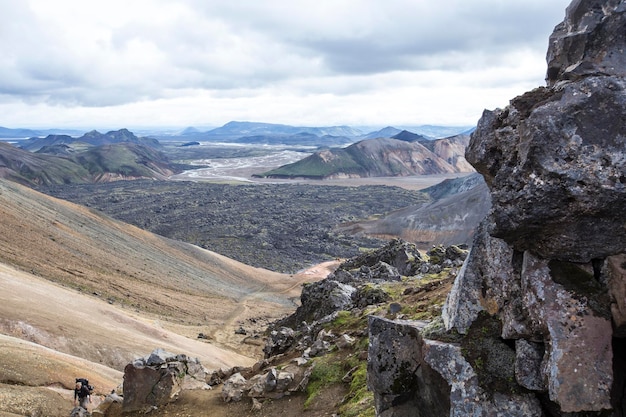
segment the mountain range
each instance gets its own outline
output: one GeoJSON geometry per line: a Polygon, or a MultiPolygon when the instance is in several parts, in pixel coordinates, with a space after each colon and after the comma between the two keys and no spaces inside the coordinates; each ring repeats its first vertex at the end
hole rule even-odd
{"type": "Polygon", "coordinates": [[[30,152],[0,141],[0,178],[6,178],[29,186],[76,183],[111,181],[121,179],[136,179],[141,178],[164,179],[176,172],[177,168],[169,162],[168,158],[158,150],[148,146],[130,142],[87,147],[82,150],[78,150],[70,145],[60,143],[40,148],[38,152],[30,152]]]}

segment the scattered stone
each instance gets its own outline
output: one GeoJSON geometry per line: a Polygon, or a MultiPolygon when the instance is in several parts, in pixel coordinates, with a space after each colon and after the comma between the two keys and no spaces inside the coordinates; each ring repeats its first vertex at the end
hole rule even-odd
{"type": "Polygon", "coordinates": [[[256,398],[252,398],[252,404],[251,411],[257,412],[262,410],[262,408],[263,404],[257,399],[256,398]]]}
{"type": "Polygon", "coordinates": [[[342,334],[336,341],[336,344],[339,349],[346,349],[350,347],[354,344],[356,340],[352,337],[346,334],[342,334]]]}
{"type": "Polygon", "coordinates": [[[389,306],[389,313],[393,315],[398,314],[402,309],[402,305],[398,303],[391,303],[389,306]]]}
{"type": "Polygon", "coordinates": [[[266,358],[280,354],[285,352],[296,342],[295,335],[295,331],[288,327],[282,327],[278,330],[272,330],[270,333],[265,346],[263,350],[266,358]]]}
{"type": "Polygon", "coordinates": [[[545,348],[543,344],[529,341],[525,339],[517,339],[515,342],[515,351],[516,355],[515,368],[515,374],[517,382],[523,387],[530,390],[539,391],[545,391],[547,390],[542,369],[542,364],[545,348]]]}
{"type": "Polygon", "coordinates": [[[74,407],[71,412],[70,415],[70,417],[89,417],[89,412],[85,409],[81,407],[74,407]]]}

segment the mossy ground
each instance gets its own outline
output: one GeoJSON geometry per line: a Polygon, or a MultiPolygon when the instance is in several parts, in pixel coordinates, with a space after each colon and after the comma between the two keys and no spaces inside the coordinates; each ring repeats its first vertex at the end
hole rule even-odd
{"type": "Polygon", "coordinates": [[[342,417],[375,416],[373,393],[367,389],[367,351],[368,347],[367,328],[367,315],[383,316],[392,319],[398,318],[408,320],[434,320],[440,316],[441,309],[454,279],[453,270],[445,269],[440,273],[414,277],[405,277],[401,281],[366,285],[377,286],[384,290],[390,297],[387,301],[378,305],[369,306],[363,310],[341,311],[334,320],[323,327],[336,335],[349,334],[356,338],[355,344],[347,349],[335,349],[321,357],[313,359],[314,368],[307,391],[305,407],[315,402],[322,391],[340,386],[345,390],[346,394],[335,410],[342,417]],[[390,313],[391,303],[401,304],[402,308],[399,313],[390,313]]]}

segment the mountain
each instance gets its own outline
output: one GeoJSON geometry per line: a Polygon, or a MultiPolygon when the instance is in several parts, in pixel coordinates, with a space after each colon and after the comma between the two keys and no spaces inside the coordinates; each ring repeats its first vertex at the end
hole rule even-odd
{"type": "Polygon", "coordinates": [[[309,132],[300,132],[295,134],[271,134],[248,136],[240,137],[232,140],[233,143],[254,144],[284,145],[299,146],[305,146],[326,147],[347,145],[354,142],[353,137],[325,135],[319,136],[309,132]]]}
{"type": "Polygon", "coordinates": [[[9,128],[4,127],[0,126],[0,138],[5,138],[20,139],[29,138],[37,136],[64,134],[69,135],[78,135],[83,132],[72,129],[45,129],[39,130],[39,129],[9,128]]]}
{"type": "Polygon", "coordinates": [[[401,130],[391,126],[390,126],[385,127],[385,128],[365,134],[365,135],[361,136],[361,139],[367,139],[386,138],[393,137],[399,133],[401,132],[401,130]]]}
{"type": "Polygon", "coordinates": [[[79,137],[74,137],[67,135],[49,135],[43,138],[35,137],[19,142],[19,146],[23,149],[30,151],[36,151],[47,146],[62,144],[85,147],[85,145],[92,146],[97,146],[121,143],[133,143],[156,148],[160,148],[160,143],[156,139],[144,137],[138,137],[133,133],[126,129],[122,129],[115,131],[110,131],[104,134],[94,130],[87,133],[79,137]]]}
{"type": "Polygon", "coordinates": [[[469,138],[461,136],[451,138],[429,141],[429,148],[418,142],[407,142],[402,140],[387,138],[372,139],[360,141],[345,148],[335,148],[327,150],[319,151],[301,160],[258,175],[262,177],[273,178],[295,178],[300,177],[322,179],[328,178],[424,175],[460,172],[472,172],[473,168],[465,162],[463,154],[469,138]]]}
{"type": "Polygon", "coordinates": [[[411,132],[406,130],[403,130],[390,137],[395,139],[402,140],[408,142],[416,142],[425,143],[430,142],[431,139],[425,136],[411,132]]]}
{"type": "Polygon", "coordinates": [[[50,145],[39,149],[50,153],[29,152],[6,143],[0,143],[0,178],[6,178],[29,186],[59,184],[109,181],[119,179],[130,179],[143,178],[164,179],[176,171],[174,167],[162,153],[152,148],[133,143],[122,143],[100,146],[95,146],[83,151],[76,151],[57,137],[50,145]]]}
{"type": "Polygon", "coordinates": [[[69,158],[53,155],[34,153],[23,150],[9,144],[0,142],[0,178],[5,178],[23,184],[32,186],[44,184],[55,184],[81,182],[88,182],[90,179],[89,171],[84,167],[76,163],[69,158]]]}
{"type": "Polygon", "coordinates": [[[364,235],[382,238],[397,237],[416,243],[420,248],[427,250],[434,245],[471,244],[474,233],[479,223],[487,214],[491,206],[491,201],[488,188],[480,174],[474,173],[468,176],[445,180],[438,184],[421,191],[430,195],[430,200],[424,203],[413,205],[391,212],[378,219],[346,223],[336,228],[337,232],[352,235],[364,235]]]}
{"type": "Polygon", "coordinates": [[[475,126],[452,126],[430,125],[420,125],[416,126],[398,126],[400,129],[409,131],[432,138],[442,138],[456,135],[460,134],[464,134],[469,135],[475,128],[475,126]]]}
{"type": "Polygon", "coordinates": [[[8,128],[0,126],[0,138],[25,138],[39,135],[37,131],[29,129],[20,129],[22,128],[14,129],[8,128]]]}
{"type": "Polygon", "coordinates": [[[181,133],[181,137],[207,141],[224,141],[228,142],[237,141],[241,143],[255,143],[290,144],[296,143],[299,135],[314,135],[301,137],[316,146],[330,146],[353,142],[353,139],[348,141],[344,138],[355,138],[363,134],[361,130],[347,126],[313,127],[303,127],[280,124],[241,121],[231,121],[220,127],[201,132],[194,128],[187,128],[181,133]],[[318,138],[311,141],[314,136],[318,138]]]}

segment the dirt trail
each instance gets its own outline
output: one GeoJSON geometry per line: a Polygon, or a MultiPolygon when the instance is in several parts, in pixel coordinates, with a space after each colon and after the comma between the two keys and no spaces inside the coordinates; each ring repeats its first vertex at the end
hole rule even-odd
{"type": "Polygon", "coordinates": [[[246,296],[240,300],[221,325],[214,328],[209,332],[209,340],[214,344],[223,348],[233,350],[251,357],[262,357],[263,340],[260,336],[266,328],[268,323],[288,315],[297,308],[302,285],[307,282],[311,282],[323,279],[339,265],[340,261],[336,260],[319,264],[293,275],[293,284],[283,289],[274,290],[269,286],[265,286],[257,291],[246,296]],[[293,305],[289,307],[282,305],[268,303],[267,300],[280,295],[282,300],[286,297],[293,301],[293,305]],[[240,327],[244,329],[247,334],[235,334],[240,327]]]}

